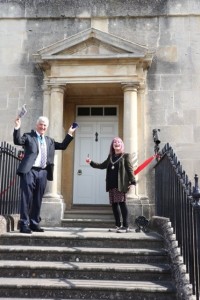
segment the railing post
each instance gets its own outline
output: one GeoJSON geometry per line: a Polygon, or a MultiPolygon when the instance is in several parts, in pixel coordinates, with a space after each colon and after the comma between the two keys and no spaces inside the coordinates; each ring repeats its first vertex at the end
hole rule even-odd
{"type": "Polygon", "coordinates": [[[194,202],[193,201],[194,217],[194,239],[196,244],[194,245],[195,253],[194,252],[195,260],[195,291],[196,299],[199,299],[200,295],[200,190],[198,184],[198,177],[196,173],[194,178],[195,180],[195,185],[193,188],[193,192],[192,194],[194,202]]]}
{"type": "MultiPolygon", "coordinates": [[[[161,142],[159,139],[158,135],[158,131],[160,131],[160,129],[153,129],[152,133],[153,135],[153,140],[155,144],[154,149],[154,153],[157,155],[158,154],[160,149],[159,145],[161,142]]],[[[157,162],[159,160],[157,156],[156,158],[157,162]]]]}
{"type": "Polygon", "coordinates": [[[194,201],[194,206],[200,206],[200,190],[198,184],[198,176],[196,173],[194,178],[195,180],[195,186],[193,188],[193,195],[192,193],[194,201]]]}

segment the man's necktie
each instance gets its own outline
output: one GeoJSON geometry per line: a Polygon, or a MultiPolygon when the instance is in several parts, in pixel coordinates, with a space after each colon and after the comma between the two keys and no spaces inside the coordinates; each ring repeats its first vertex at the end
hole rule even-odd
{"type": "Polygon", "coordinates": [[[41,148],[40,146],[41,152],[41,168],[45,168],[46,167],[47,155],[45,141],[43,137],[44,136],[40,136],[41,139],[40,144],[41,148]]]}

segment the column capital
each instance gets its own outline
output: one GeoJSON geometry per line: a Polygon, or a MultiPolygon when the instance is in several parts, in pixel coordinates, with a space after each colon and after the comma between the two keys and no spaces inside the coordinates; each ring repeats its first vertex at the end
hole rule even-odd
{"type": "Polygon", "coordinates": [[[52,92],[56,92],[64,94],[65,89],[66,91],[66,86],[64,85],[54,84],[52,85],[51,83],[50,87],[52,92]]]}
{"type": "Polygon", "coordinates": [[[140,94],[144,94],[145,92],[145,87],[144,86],[140,86],[138,90],[139,95],[140,94]]]}
{"type": "Polygon", "coordinates": [[[138,88],[139,88],[140,84],[139,82],[125,82],[121,83],[121,84],[123,91],[133,91],[137,92],[138,88]]]}
{"type": "Polygon", "coordinates": [[[49,94],[51,90],[50,87],[51,86],[48,86],[45,82],[42,86],[42,88],[43,92],[49,94]]]}

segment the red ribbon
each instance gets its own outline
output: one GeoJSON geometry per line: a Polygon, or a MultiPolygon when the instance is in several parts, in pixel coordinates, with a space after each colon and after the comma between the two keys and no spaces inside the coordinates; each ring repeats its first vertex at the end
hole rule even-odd
{"type": "Polygon", "coordinates": [[[149,164],[150,164],[152,160],[156,157],[157,157],[157,154],[156,154],[152,156],[146,160],[139,166],[138,166],[136,170],[134,170],[134,175],[136,175],[142,170],[149,164]]]}
{"type": "Polygon", "coordinates": [[[0,191],[0,197],[4,195],[11,187],[13,185],[14,185],[15,180],[16,182],[16,177],[11,181],[10,182],[10,183],[6,189],[2,191],[0,191]]]}

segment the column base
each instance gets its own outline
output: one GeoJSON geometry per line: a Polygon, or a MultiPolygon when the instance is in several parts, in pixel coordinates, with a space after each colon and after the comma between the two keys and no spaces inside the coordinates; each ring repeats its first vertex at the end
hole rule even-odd
{"type": "Polygon", "coordinates": [[[141,196],[135,195],[131,195],[129,194],[127,198],[127,205],[129,213],[129,221],[131,226],[135,228],[137,227],[135,223],[136,218],[140,217],[138,216],[143,216],[148,220],[152,217],[152,213],[154,209],[155,204],[150,204],[149,201],[148,197],[141,196]]]}
{"type": "Polygon", "coordinates": [[[41,220],[40,225],[46,227],[55,227],[53,226],[60,227],[61,225],[61,220],[63,217],[65,209],[65,204],[61,195],[48,194],[43,197],[41,211],[41,220]]]}

